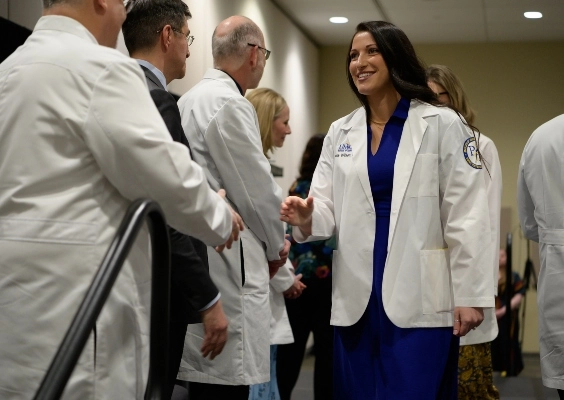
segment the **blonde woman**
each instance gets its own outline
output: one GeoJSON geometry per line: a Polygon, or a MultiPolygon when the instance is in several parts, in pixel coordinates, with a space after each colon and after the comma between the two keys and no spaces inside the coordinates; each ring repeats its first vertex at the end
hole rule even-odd
{"type": "MultiPolygon", "coordinates": [[[[280,400],[276,377],[276,353],[278,344],[294,343],[294,339],[286,310],[284,297],[292,299],[299,297],[305,286],[300,280],[302,275],[295,276],[289,260],[276,274],[270,281],[270,305],[272,314],[270,334],[271,352],[270,368],[271,378],[270,382],[251,386],[249,400],[280,400]]],[[[292,133],[289,123],[290,112],[287,104],[283,97],[272,89],[264,88],[259,88],[249,92],[246,97],[256,109],[264,155],[269,159],[269,154],[276,148],[282,147],[286,136],[292,133]]]]}
{"type": "Polygon", "coordinates": [[[282,147],[286,136],[292,133],[289,123],[290,113],[289,107],[283,97],[272,89],[264,88],[259,88],[248,93],[246,97],[254,107],[257,113],[264,155],[269,158],[268,153],[273,151],[276,148],[282,147]]]}
{"type": "MultiPolygon", "coordinates": [[[[495,309],[489,308],[484,310],[484,319],[483,323],[460,340],[458,371],[458,399],[473,399],[478,398],[486,400],[500,399],[499,393],[493,384],[493,375],[491,349],[491,343],[496,337],[498,333],[498,327],[495,315],[495,309]]],[[[488,199],[490,218],[492,241],[499,248],[500,207],[502,186],[501,169],[497,150],[493,142],[483,134],[479,134],[478,139],[482,162],[487,168],[488,174],[484,174],[488,199]]],[[[443,65],[431,65],[426,72],[429,86],[437,95],[440,102],[453,108],[459,112],[470,125],[474,124],[475,113],[472,109],[460,81],[448,67],[443,65]]],[[[498,282],[498,259],[496,253],[491,262],[491,270],[494,277],[493,282],[498,282]]]]}

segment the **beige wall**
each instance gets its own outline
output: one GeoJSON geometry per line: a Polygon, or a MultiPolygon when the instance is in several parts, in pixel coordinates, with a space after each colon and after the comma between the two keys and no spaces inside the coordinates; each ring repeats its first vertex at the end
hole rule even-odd
{"type": "Polygon", "coordinates": [[[7,19],[31,30],[33,29],[37,21],[41,16],[43,8],[43,4],[42,0],[0,0],[0,17],[7,19]]]}
{"type": "MultiPolygon", "coordinates": [[[[516,191],[517,169],[523,148],[532,131],[546,121],[564,112],[564,42],[534,43],[457,44],[443,45],[415,45],[416,50],[421,59],[427,64],[435,63],[448,65],[463,82],[468,95],[477,114],[476,125],[482,132],[494,140],[499,152],[503,175],[503,189],[502,206],[510,208],[509,220],[513,236],[513,268],[522,274],[525,260],[526,241],[521,238],[516,210],[516,191]]],[[[348,113],[359,105],[348,87],[345,76],[345,59],[347,47],[322,47],[320,55],[319,131],[327,131],[331,122],[348,113]]],[[[536,295],[531,289],[528,296],[525,335],[523,350],[527,352],[538,352],[536,295]]],[[[502,232],[502,244],[505,244],[505,232],[502,232]]],[[[538,250],[535,245],[533,252],[538,250]]]]}
{"type": "MultiPolygon", "coordinates": [[[[206,70],[213,66],[211,50],[211,39],[213,31],[219,22],[232,15],[244,15],[256,22],[265,34],[265,47],[272,51],[259,87],[269,87],[279,92],[286,100],[290,109],[290,125],[293,133],[286,138],[284,147],[275,151],[271,158],[275,164],[284,168],[284,176],[276,180],[286,194],[297,175],[302,152],[310,136],[316,132],[317,125],[318,59],[319,50],[270,1],[242,0],[184,0],[190,8],[193,17],[188,23],[195,40],[190,49],[191,55],[187,61],[187,73],[184,79],[172,82],[168,89],[180,96],[200,81],[206,70]]],[[[117,48],[128,53],[121,37],[117,48]]]]}

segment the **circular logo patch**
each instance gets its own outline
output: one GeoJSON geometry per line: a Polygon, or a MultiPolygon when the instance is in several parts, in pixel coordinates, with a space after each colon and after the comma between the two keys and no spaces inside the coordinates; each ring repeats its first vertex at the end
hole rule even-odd
{"type": "Polygon", "coordinates": [[[472,137],[467,139],[464,143],[463,148],[463,154],[466,161],[470,166],[476,169],[482,169],[481,158],[477,147],[475,138],[472,137]]]}

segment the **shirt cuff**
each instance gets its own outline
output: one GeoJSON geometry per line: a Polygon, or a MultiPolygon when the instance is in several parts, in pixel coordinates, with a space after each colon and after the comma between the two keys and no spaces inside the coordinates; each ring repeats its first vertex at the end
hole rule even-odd
{"type": "Polygon", "coordinates": [[[200,312],[200,313],[210,308],[220,300],[221,295],[219,292],[216,297],[205,306],[199,310],[197,311],[200,312]]]}

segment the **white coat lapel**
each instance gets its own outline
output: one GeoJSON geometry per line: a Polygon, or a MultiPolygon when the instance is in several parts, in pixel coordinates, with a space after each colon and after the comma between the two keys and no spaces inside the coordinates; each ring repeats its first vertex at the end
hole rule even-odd
{"type": "Polygon", "coordinates": [[[367,198],[368,202],[372,205],[373,201],[367,166],[367,133],[366,116],[364,109],[360,109],[351,119],[347,124],[344,124],[342,128],[353,150],[352,159],[354,167],[359,179],[363,190],[367,198]]]}
{"type": "Polygon", "coordinates": [[[403,201],[416,159],[418,153],[428,124],[420,114],[418,108],[419,102],[412,101],[406,122],[405,122],[394,166],[394,172],[389,234],[388,241],[388,253],[393,238],[400,207],[403,201]]]}

